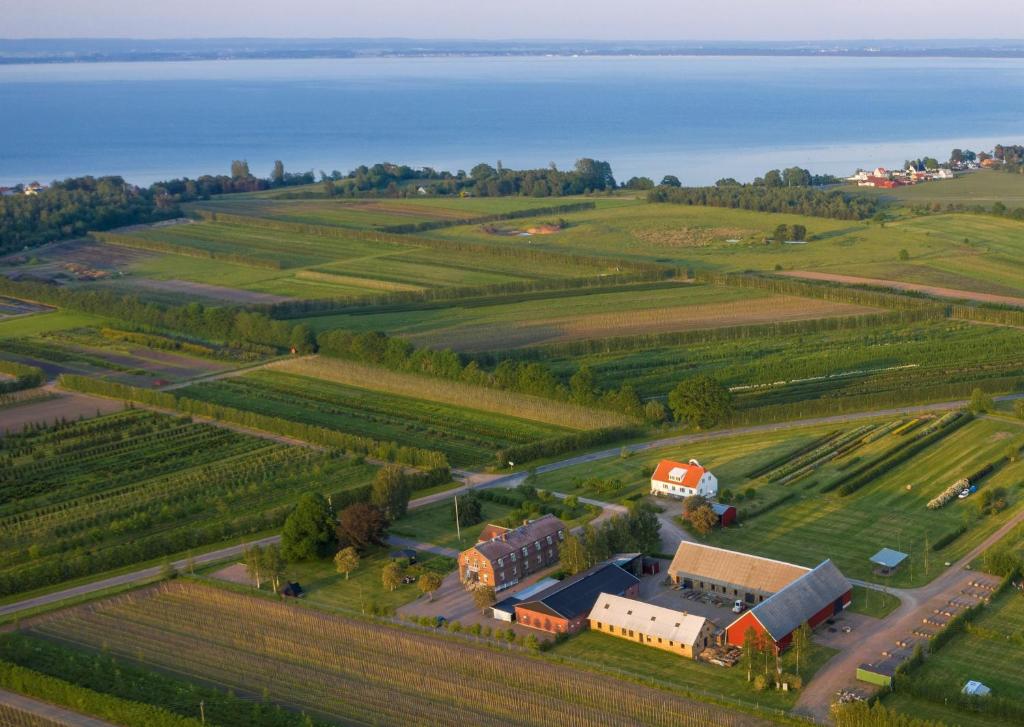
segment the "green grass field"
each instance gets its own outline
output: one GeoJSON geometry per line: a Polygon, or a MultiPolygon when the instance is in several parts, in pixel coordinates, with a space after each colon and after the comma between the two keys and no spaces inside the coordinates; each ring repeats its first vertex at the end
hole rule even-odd
{"type": "Polygon", "coordinates": [[[395,522],[389,530],[392,534],[443,547],[447,547],[461,551],[475,544],[478,536],[486,524],[498,522],[503,519],[512,511],[512,507],[489,501],[482,501],[483,520],[478,524],[461,528],[461,541],[457,535],[451,501],[446,501],[412,510],[404,517],[395,522]]]}
{"type": "MultiPolygon", "coordinates": [[[[622,676],[652,682],[659,687],[735,700],[776,709],[790,709],[795,703],[799,692],[766,691],[757,693],[747,681],[746,669],[741,665],[731,668],[718,667],[605,634],[586,630],[553,649],[550,653],[568,660],[572,665],[580,665],[622,676]]],[[[812,679],[815,672],[837,652],[832,649],[816,646],[805,656],[800,675],[806,680],[812,679]]],[[[782,659],[784,672],[795,673],[795,650],[788,650],[782,659]]]]}
{"type": "Polygon", "coordinates": [[[998,200],[1011,208],[1024,206],[1024,177],[998,171],[980,170],[975,172],[960,175],[954,179],[897,188],[892,190],[878,190],[871,188],[860,188],[850,187],[849,191],[858,193],[875,195],[907,205],[936,203],[944,207],[950,204],[967,206],[978,205],[989,207],[998,200]]]}
{"type": "Polygon", "coordinates": [[[60,310],[48,313],[42,313],[0,321],[0,339],[28,337],[50,332],[88,326],[104,326],[106,322],[102,317],[68,311],[60,310]]]}
{"type": "Polygon", "coordinates": [[[892,594],[854,585],[851,603],[847,610],[851,612],[871,616],[877,618],[883,618],[900,606],[900,599],[892,594]]]}
{"type": "Polygon", "coordinates": [[[244,376],[190,386],[183,391],[188,397],[333,429],[406,445],[439,450],[447,454],[451,462],[458,465],[481,464],[492,461],[495,451],[510,444],[532,442],[566,433],[561,427],[407,397],[387,394],[281,372],[258,371],[244,376]]]}

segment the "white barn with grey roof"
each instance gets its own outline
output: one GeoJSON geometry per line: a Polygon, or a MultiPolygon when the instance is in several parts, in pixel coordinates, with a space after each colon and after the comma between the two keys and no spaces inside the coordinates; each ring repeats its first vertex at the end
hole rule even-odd
{"type": "Polygon", "coordinates": [[[689,658],[696,658],[702,650],[715,644],[715,628],[712,622],[703,617],[628,598],[602,593],[599,597],[589,615],[590,629],[682,655],[689,658]]]}

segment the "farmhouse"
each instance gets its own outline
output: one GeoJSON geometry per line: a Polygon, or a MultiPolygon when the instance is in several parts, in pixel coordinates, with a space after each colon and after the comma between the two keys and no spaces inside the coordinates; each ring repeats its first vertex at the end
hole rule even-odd
{"type": "Polygon", "coordinates": [[[809,571],[806,567],[691,542],[684,541],[680,544],[667,572],[673,582],[687,588],[721,594],[732,600],[741,600],[750,605],[761,603],[809,571]]]}
{"type": "Polygon", "coordinates": [[[665,495],[680,498],[701,495],[709,499],[714,499],[718,492],[718,482],[716,477],[702,466],[697,460],[692,459],[686,464],[671,460],[662,460],[658,465],[651,478],[651,495],[665,495]]]}
{"type": "Polygon", "coordinates": [[[829,559],[815,567],[772,596],[739,617],[726,627],[726,642],[736,646],[742,646],[748,629],[753,629],[758,636],[765,634],[773,641],[777,650],[784,650],[791,642],[793,633],[805,623],[812,628],[840,613],[851,603],[852,585],[829,559]]]}
{"type": "Polygon", "coordinates": [[[551,633],[576,633],[587,623],[587,619],[600,595],[607,594],[632,598],[639,593],[639,579],[615,564],[605,563],[566,579],[538,594],[534,599],[525,601],[515,606],[516,620],[522,625],[551,633]]]}
{"type": "Polygon", "coordinates": [[[690,658],[695,658],[706,648],[714,643],[715,633],[714,624],[702,617],[602,592],[589,615],[589,624],[591,629],[681,655],[690,658]]]}
{"type": "Polygon", "coordinates": [[[460,553],[458,560],[461,581],[466,584],[482,584],[493,588],[497,592],[516,584],[528,575],[539,571],[558,562],[560,545],[566,534],[565,524],[555,516],[549,514],[511,530],[490,525],[492,537],[460,553]]]}

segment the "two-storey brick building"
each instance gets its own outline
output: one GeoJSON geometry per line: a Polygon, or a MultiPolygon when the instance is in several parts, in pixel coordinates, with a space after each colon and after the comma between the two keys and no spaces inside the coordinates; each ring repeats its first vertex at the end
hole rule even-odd
{"type": "Polygon", "coordinates": [[[483,532],[491,536],[459,554],[458,560],[460,577],[463,583],[493,587],[496,592],[515,585],[527,576],[558,563],[560,546],[566,535],[566,526],[558,517],[548,514],[514,529],[506,529],[491,525],[487,526],[483,532]]]}

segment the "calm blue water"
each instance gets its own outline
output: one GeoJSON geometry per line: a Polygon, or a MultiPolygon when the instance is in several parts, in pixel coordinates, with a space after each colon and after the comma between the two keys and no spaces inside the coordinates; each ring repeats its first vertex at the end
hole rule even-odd
{"type": "Polygon", "coordinates": [[[120,174],[140,184],[174,176],[227,172],[230,159],[247,158],[255,173],[268,174],[274,159],[284,159],[287,169],[348,170],[361,163],[391,161],[453,169],[500,160],[508,167],[543,166],[553,161],[565,167],[584,154],[609,160],[617,176],[676,174],[687,183],[708,183],[726,175],[746,180],[772,167],[799,164],[818,172],[848,173],[858,166],[890,165],[924,154],[943,156],[954,146],[981,149],[998,142],[1024,142],[1024,60],[808,58],[609,58],[458,58],[100,64],[0,66],[0,184],[84,174],[120,174]]]}

